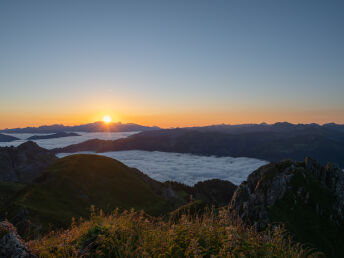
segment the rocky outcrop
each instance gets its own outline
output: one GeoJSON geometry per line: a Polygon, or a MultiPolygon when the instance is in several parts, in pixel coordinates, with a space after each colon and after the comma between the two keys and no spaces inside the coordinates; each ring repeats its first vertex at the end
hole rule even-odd
{"type": "Polygon", "coordinates": [[[0,221],[0,257],[17,258],[30,258],[37,257],[31,253],[31,252],[17,233],[15,227],[10,223],[6,221],[2,221],[1,223],[0,221]]]}
{"type": "Polygon", "coordinates": [[[266,227],[270,222],[268,214],[268,208],[276,203],[276,201],[283,198],[287,190],[289,182],[293,176],[292,171],[296,165],[290,161],[284,161],[286,162],[275,164],[270,164],[262,167],[250,174],[247,180],[240,185],[234,194],[230,206],[230,210],[240,217],[244,222],[256,226],[258,229],[266,227]]]}
{"type": "Polygon", "coordinates": [[[40,147],[36,143],[29,141],[22,144],[17,147],[4,147],[0,148],[0,181],[23,182],[25,183],[30,182],[36,177],[40,175],[46,167],[56,160],[58,158],[52,153],[50,151],[40,147]]]}
{"type": "Polygon", "coordinates": [[[233,215],[239,217],[245,224],[252,225],[259,230],[265,229],[270,224],[284,224],[288,230],[296,240],[310,245],[326,253],[327,257],[337,257],[344,252],[344,173],[337,165],[329,164],[324,167],[314,160],[310,158],[306,158],[303,162],[298,162],[289,160],[277,163],[272,163],[262,167],[250,174],[247,180],[240,185],[234,194],[230,206],[230,210],[233,215]]]}
{"type": "MultiPolygon", "coordinates": [[[[331,207],[331,218],[335,224],[344,218],[344,174],[340,168],[332,164],[328,164],[325,168],[310,158],[306,158],[304,162],[297,162],[289,160],[277,163],[272,163],[262,167],[250,174],[247,180],[240,185],[234,195],[230,205],[231,211],[235,213],[245,222],[253,225],[260,229],[266,227],[271,221],[269,214],[269,210],[280,200],[290,194],[294,197],[294,201],[303,201],[306,205],[310,197],[316,193],[311,191],[313,187],[322,187],[324,192],[329,193],[331,200],[327,201],[332,203],[331,207]]],[[[319,204],[314,207],[317,214],[321,213],[319,204]]]]}

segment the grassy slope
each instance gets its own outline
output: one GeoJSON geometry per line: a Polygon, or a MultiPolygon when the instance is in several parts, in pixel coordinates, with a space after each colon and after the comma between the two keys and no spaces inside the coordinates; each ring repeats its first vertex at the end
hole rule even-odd
{"type": "MultiPolygon", "coordinates": [[[[34,184],[23,190],[14,200],[14,204],[10,210],[10,215],[16,215],[24,208],[29,211],[29,218],[32,222],[43,225],[45,229],[50,224],[59,227],[68,225],[71,221],[72,217],[88,217],[90,206],[93,205],[107,212],[111,211],[116,208],[125,209],[131,208],[138,209],[143,209],[150,214],[157,215],[166,210],[167,206],[166,202],[152,191],[149,187],[134,174],[129,167],[113,159],[96,155],[72,155],[59,160],[47,169],[46,173],[39,177],[34,184]]],[[[14,222],[17,218],[13,218],[14,222]]]]}
{"type": "Polygon", "coordinates": [[[24,184],[9,182],[1,182],[0,180],[0,207],[4,204],[12,197],[21,190],[26,186],[24,184]]]}
{"type": "Polygon", "coordinates": [[[199,216],[182,215],[178,221],[172,222],[166,222],[160,218],[151,218],[142,213],[131,212],[115,213],[109,216],[98,216],[94,214],[89,221],[85,221],[79,224],[74,224],[69,230],[60,232],[53,232],[42,239],[29,242],[30,247],[34,253],[43,257],[294,257],[324,257],[319,254],[310,254],[298,244],[293,243],[288,239],[283,238],[283,231],[278,228],[273,232],[257,232],[231,220],[227,210],[221,210],[218,215],[210,211],[199,216]]]}

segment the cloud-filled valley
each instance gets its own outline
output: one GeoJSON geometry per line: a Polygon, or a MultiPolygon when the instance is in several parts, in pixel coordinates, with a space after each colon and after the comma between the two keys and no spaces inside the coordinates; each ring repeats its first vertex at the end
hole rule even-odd
{"type": "MultiPolygon", "coordinates": [[[[266,161],[250,158],[240,157],[242,158],[222,157],[210,157],[187,154],[173,153],[140,151],[134,150],[136,151],[122,151],[102,153],[102,155],[116,159],[122,162],[128,166],[137,168],[144,173],[154,179],[162,182],[171,180],[183,183],[189,185],[193,185],[197,182],[215,178],[219,179],[228,180],[235,184],[239,184],[246,179],[249,174],[259,167],[268,163],[266,161]]],[[[69,155],[68,153],[60,153],[57,157],[63,157],[69,155]]],[[[80,152],[83,153],[92,153],[90,152],[80,152]]]]}

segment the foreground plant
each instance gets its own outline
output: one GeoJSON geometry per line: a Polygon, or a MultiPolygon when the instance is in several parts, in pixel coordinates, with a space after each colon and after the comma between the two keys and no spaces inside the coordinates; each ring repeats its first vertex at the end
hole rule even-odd
{"type": "Polygon", "coordinates": [[[291,241],[291,239],[285,236],[284,231],[279,227],[259,233],[252,228],[248,228],[229,218],[227,210],[222,210],[217,214],[209,210],[200,216],[193,216],[186,214],[182,215],[178,221],[165,221],[161,218],[153,218],[146,215],[142,212],[128,211],[121,212],[117,210],[108,216],[104,216],[101,211],[97,216],[93,210],[90,220],[72,224],[70,229],[60,232],[52,232],[41,240],[36,240],[29,243],[31,249],[41,257],[321,257],[322,255],[291,241]]]}

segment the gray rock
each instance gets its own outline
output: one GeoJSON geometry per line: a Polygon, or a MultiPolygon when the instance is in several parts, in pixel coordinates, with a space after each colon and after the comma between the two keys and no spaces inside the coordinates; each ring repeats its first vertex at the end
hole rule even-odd
{"type": "MultiPolygon", "coordinates": [[[[308,175],[312,175],[324,188],[329,190],[333,197],[333,204],[331,212],[333,222],[336,223],[344,220],[344,174],[341,169],[337,166],[329,163],[325,168],[311,158],[306,158],[304,162],[297,162],[289,160],[277,163],[272,163],[262,167],[250,174],[247,181],[243,182],[234,193],[230,206],[230,211],[236,216],[242,219],[243,223],[253,225],[258,229],[264,229],[267,225],[271,223],[269,216],[269,210],[277,201],[282,199],[288,191],[293,191],[293,194],[298,197],[294,201],[295,205],[300,200],[307,204],[311,194],[304,186],[299,185],[295,191],[295,186],[291,185],[291,181],[297,170],[303,174],[301,174],[305,179],[308,175]],[[300,171],[300,165],[302,168],[300,171]]],[[[320,208],[318,204],[313,211],[319,215],[323,214],[320,208]]]]}
{"type": "Polygon", "coordinates": [[[0,223],[0,257],[17,258],[31,258],[36,257],[35,254],[34,256],[17,233],[15,228],[12,224],[7,221],[3,221],[1,222],[0,223]]]}
{"type": "Polygon", "coordinates": [[[45,168],[57,159],[55,155],[48,150],[40,147],[36,143],[29,141],[22,144],[17,147],[0,147],[0,181],[22,182],[25,183],[31,182],[34,178],[38,176],[43,172],[45,168]]]}

